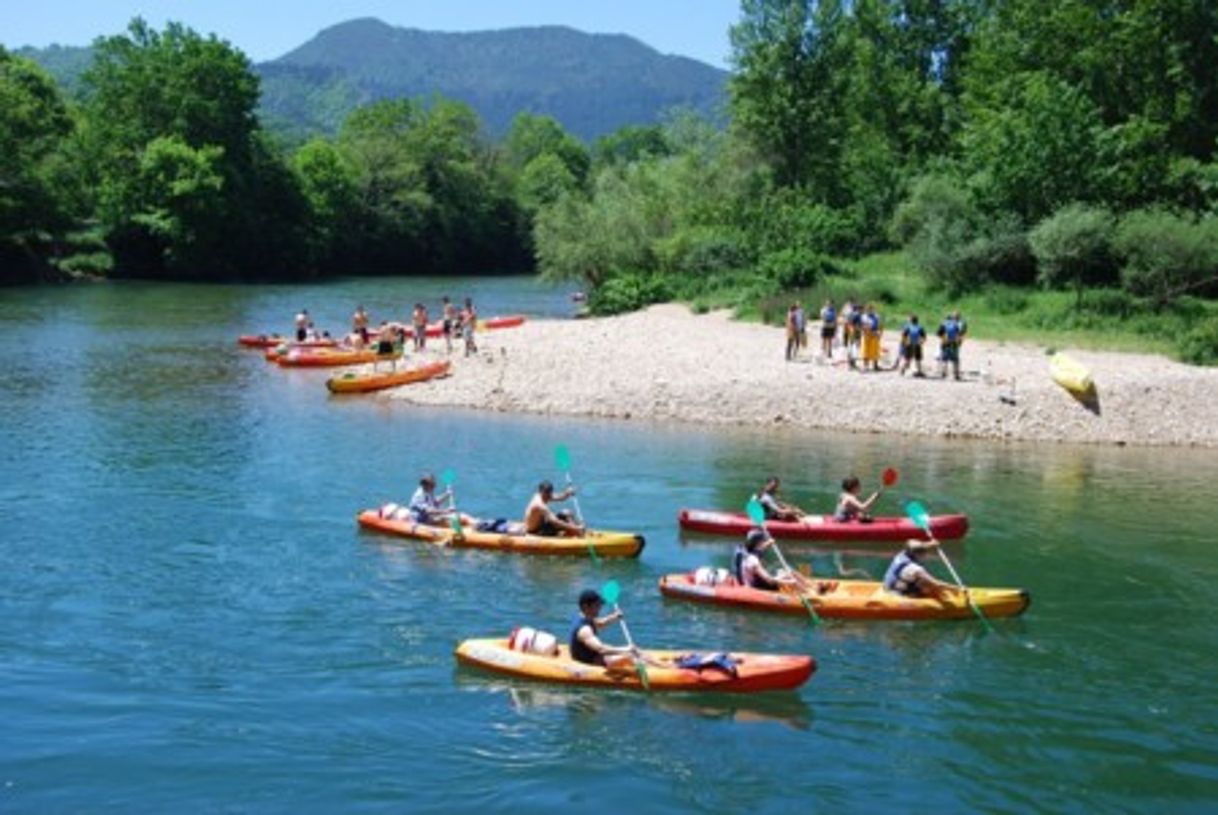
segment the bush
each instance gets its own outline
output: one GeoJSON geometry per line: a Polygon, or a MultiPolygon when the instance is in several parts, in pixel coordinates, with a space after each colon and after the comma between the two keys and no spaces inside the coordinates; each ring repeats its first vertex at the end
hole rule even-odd
{"type": "Polygon", "coordinates": [[[1022,312],[1028,307],[1029,299],[1026,293],[1017,289],[1005,287],[996,287],[985,294],[985,304],[988,309],[999,315],[1012,315],[1022,312]]]}
{"type": "Polygon", "coordinates": [[[1186,291],[1203,284],[1218,269],[1218,221],[1211,219],[1200,222],[1159,209],[1133,211],[1122,219],[1113,242],[1115,252],[1124,262],[1121,272],[1122,283],[1133,294],[1152,298],[1160,305],[1166,305],[1186,291]]]}
{"type": "Polygon", "coordinates": [[[1183,361],[1200,365],[1211,365],[1218,364],[1218,317],[1210,317],[1182,335],[1178,342],[1178,349],[1180,357],[1183,361]]]}
{"type": "Polygon", "coordinates": [[[1116,268],[1110,248],[1115,224],[1111,215],[1106,209],[1082,204],[1071,204],[1061,209],[1038,224],[1029,235],[1029,242],[1037,261],[1040,281],[1046,286],[1055,287],[1072,285],[1076,292],[1076,304],[1081,305],[1084,287],[1089,284],[1108,284],[1117,282],[1116,268]]]}
{"type": "Polygon", "coordinates": [[[654,250],[661,270],[686,276],[710,277],[751,265],[752,259],[746,247],[743,236],[733,229],[701,226],[683,229],[655,243],[654,250]]]}
{"type": "Polygon", "coordinates": [[[657,275],[634,272],[615,275],[593,290],[588,301],[589,310],[595,315],[609,315],[636,310],[655,303],[664,302],[672,298],[671,289],[663,278],[657,275]]]}
{"type": "Polygon", "coordinates": [[[807,194],[799,189],[784,189],[775,192],[741,213],[741,228],[753,238],[752,252],[759,256],[789,248],[800,248],[813,252],[846,256],[862,243],[861,227],[856,213],[809,202],[807,194]]]}
{"type": "Polygon", "coordinates": [[[783,290],[807,287],[828,275],[841,273],[839,269],[830,258],[803,248],[788,248],[766,254],[760,261],[759,270],[762,276],[773,281],[783,290]]]}

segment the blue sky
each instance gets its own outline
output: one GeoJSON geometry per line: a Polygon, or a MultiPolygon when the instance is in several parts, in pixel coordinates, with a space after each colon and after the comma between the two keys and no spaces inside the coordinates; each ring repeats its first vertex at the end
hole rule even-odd
{"type": "Polygon", "coordinates": [[[664,53],[688,56],[721,67],[727,67],[730,49],[727,30],[739,17],[739,0],[105,0],[1,0],[0,5],[0,43],[7,47],[88,44],[97,36],[121,32],[133,16],[141,16],[160,29],[169,20],[182,22],[200,33],[215,34],[243,50],[254,62],[272,59],[297,46],[327,26],[357,17],[376,17],[392,25],[442,31],[467,31],[561,23],[590,33],[626,33],[664,53]]]}

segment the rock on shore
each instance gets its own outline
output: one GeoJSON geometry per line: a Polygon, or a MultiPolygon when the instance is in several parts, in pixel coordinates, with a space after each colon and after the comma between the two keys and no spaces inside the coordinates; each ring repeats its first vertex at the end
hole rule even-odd
{"type": "MultiPolygon", "coordinates": [[[[583,320],[530,321],[520,328],[478,334],[479,353],[466,359],[454,348],[452,377],[390,391],[388,397],[422,405],[461,406],[489,410],[739,425],[783,425],[862,432],[1020,440],[1175,446],[1218,447],[1218,370],[1187,366],[1156,355],[1071,351],[1071,355],[1090,368],[1097,386],[1098,403],[1087,407],[1051,380],[1046,349],[1028,344],[999,344],[969,339],[962,348],[963,381],[937,378],[937,339],[926,342],[925,380],[890,372],[860,374],[843,364],[818,361],[809,347],[792,363],[784,359],[785,336],[782,329],[733,321],[725,312],[697,316],[681,305],[662,305],[624,316],[583,320]]],[[[442,341],[431,340],[425,356],[449,358],[442,341]]],[[[889,327],[883,346],[895,350],[898,331],[889,327]]]]}

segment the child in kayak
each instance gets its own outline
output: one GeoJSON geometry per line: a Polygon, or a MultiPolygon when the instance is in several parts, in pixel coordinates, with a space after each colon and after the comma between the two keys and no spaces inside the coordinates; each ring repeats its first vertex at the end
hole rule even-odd
{"type": "Polygon", "coordinates": [[[733,571],[737,581],[742,586],[767,591],[778,591],[785,587],[800,589],[808,588],[810,584],[801,574],[784,571],[772,575],[761,562],[761,556],[773,543],[773,539],[763,529],[753,529],[748,533],[744,546],[737,548],[733,555],[733,571]]]}
{"type": "Polygon", "coordinates": [[[883,486],[864,501],[859,499],[861,488],[861,482],[857,476],[852,475],[842,480],[842,490],[833,516],[835,521],[844,522],[854,521],[867,522],[873,520],[868,511],[883,492],[883,486]]]}

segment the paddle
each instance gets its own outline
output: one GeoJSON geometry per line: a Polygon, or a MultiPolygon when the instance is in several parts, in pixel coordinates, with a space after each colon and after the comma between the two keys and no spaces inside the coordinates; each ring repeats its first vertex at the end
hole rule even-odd
{"type": "MultiPolygon", "coordinates": [[[[754,496],[746,506],[746,512],[753,523],[757,525],[769,536],[765,524],[764,508],[754,496]]],[[[796,593],[810,618],[810,625],[817,625],[821,622],[819,616],[801,590],[796,593]]],[[[777,544],[771,536],[772,546],[781,564],[793,577],[796,573],[790,567],[777,544]]]]}
{"type": "MultiPolygon", "coordinates": [[[[650,690],[649,677],[641,654],[638,650],[631,636],[624,617],[619,617],[619,622],[628,645],[635,656],[635,663],[641,681],[645,690],[650,690]]],[[[617,601],[620,595],[620,588],[617,582],[611,579],[602,586],[599,592],[605,602],[612,605],[615,612],[621,613],[617,601]]]]}
{"type": "Polygon", "coordinates": [[[972,610],[988,631],[992,631],[992,628],[984,615],[972,599],[967,587],[963,583],[959,575],[944,551],[941,544],[936,540],[930,530],[930,516],[922,504],[916,501],[910,501],[905,504],[906,514],[917,526],[923,530],[929,540],[936,544],[936,551],[964,595],[967,602],[972,610]]]}
{"type": "Polygon", "coordinates": [[[449,525],[453,533],[449,540],[456,539],[462,539],[464,535],[464,531],[460,521],[460,515],[457,509],[453,487],[456,478],[456,474],[452,468],[446,468],[441,475],[441,482],[444,486],[451,500],[450,505],[452,512],[449,517],[449,525]]]}
{"type": "Polygon", "coordinates": [[[896,485],[899,479],[899,474],[897,470],[891,467],[889,467],[882,472],[881,481],[883,487],[888,488],[896,485]]]}
{"type": "MultiPolygon", "coordinates": [[[[555,449],[555,461],[558,469],[564,472],[567,488],[574,488],[570,472],[571,463],[569,450],[565,444],[559,443],[555,449]]],[[[589,554],[595,564],[599,565],[599,557],[592,542],[590,534],[585,530],[589,554]]],[[[583,526],[584,522],[577,495],[572,494],[572,499],[577,521],[583,526]]]]}

